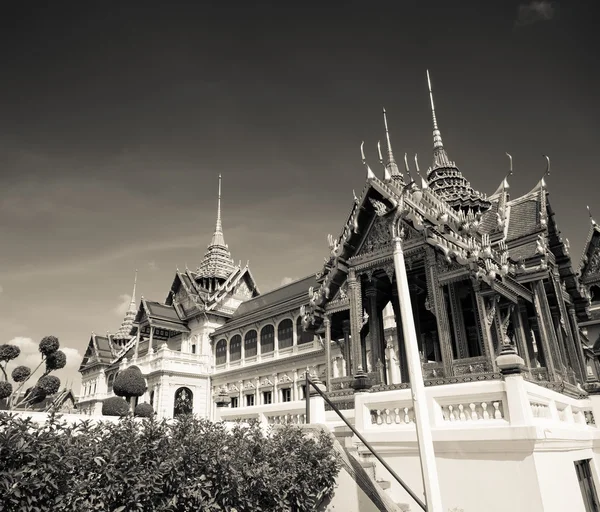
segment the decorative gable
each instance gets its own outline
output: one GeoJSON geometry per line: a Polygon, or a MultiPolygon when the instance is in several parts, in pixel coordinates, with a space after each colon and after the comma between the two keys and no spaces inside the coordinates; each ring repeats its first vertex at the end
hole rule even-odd
{"type": "Polygon", "coordinates": [[[585,279],[589,279],[595,277],[600,278],[600,238],[595,237],[590,244],[587,257],[587,263],[585,264],[583,276],[581,276],[585,279]]]}

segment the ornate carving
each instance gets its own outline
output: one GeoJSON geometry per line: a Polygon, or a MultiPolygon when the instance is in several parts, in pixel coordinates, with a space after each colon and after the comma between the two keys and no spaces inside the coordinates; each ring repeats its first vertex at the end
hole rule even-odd
{"type": "Polygon", "coordinates": [[[586,274],[588,275],[600,273],[600,249],[596,248],[589,259],[589,262],[586,270],[586,274]]]}
{"type": "Polygon", "coordinates": [[[393,263],[388,263],[382,267],[391,283],[393,283],[393,279],[395,272],[395,268],[393,263]]]}
{"type": "Polygon", "coordinates": [[[377,217],[374,222],[364,242],[360,253],[363,254],[373,252],[390,243],[391,241],[391,235],[389,227],[389,221],[381,217],[377,217]]]}
{"type": "Polygon", "coordinates": [[[485,319],[488,326],[491,326],[494,320],[494,318],[496,311],[497,305],[500,299],[500,295],[495,295],[491,300],[490,306],[489,307],[486,311],[486,317],[485,319]]]}
{"type": "Polygon", "coordinates": [[[387,214],[389,211],[386,205],[382,202],[372,198],[369,199],[374,208],[377,216],[381,217],[387,214]]]}
{"type": "Polygon", "coordinates": [[[545,255],[547,252],[548,247],[547,242],[547,240],[544,234],[540,234],[537,238],[536,243],[536,253],[541,255],[545,255]]]}

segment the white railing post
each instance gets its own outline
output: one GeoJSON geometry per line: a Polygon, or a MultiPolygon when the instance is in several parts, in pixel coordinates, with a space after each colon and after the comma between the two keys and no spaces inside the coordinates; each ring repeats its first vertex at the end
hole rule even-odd
{"type": "Polygon", "coordinates": [[[501,353],[496,359],[496,363],[502,374],[504,379],[507,399],[507,411],[504,411],[506,417],[508,411],[508,419],[511,425],[533,425],[533,416],[529,398],[521,372],[524,367],[524,361],[516,352],[513,346],[508,343],[503,343],[503,347],[501,353]]]}

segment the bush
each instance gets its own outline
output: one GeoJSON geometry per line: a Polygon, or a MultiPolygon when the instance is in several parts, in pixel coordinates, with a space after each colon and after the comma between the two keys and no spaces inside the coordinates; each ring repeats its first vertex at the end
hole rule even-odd
{"type": "Polygon", "coordinates": [[[8,362],[16,358],[20,355],[20,349],[18,346],[5,344],[6,345],[0,345],[0,361],[8,362]]]}
{"type": "Polygon", "coordinates": [[[52,395],[56,393],[60,389],[60,385],[61,381],[58,377],[51,375],[41,376],[35,387],[43,391],[45,395],[52,395]]]}
{"type": "Polygon", "coordinates": [[[0,413],[0,488],[7,510],[31,510],[65,512],[78,512],[84,510],[162,510],[166,512],[217,511],[262,512],[275,511],[305,512],[317,509],[318,503],[332,493],[340,464],[333,448],[330,434],[320,431],[308,435],[297,426],[284,426],[265,433],[258,424],[228,428],[223,424],[186,416],[171,423],[150,420],[139,422],[129,417],[114,423],[81,422],[77,425],[68,425],[51,415],[46,426],[0,413]]]}
{"type": "Polygon", "coordinates": [[[148,418],[153,417],[154,413],[153,406],[148,403],[139,403],[135,408],[134,412],[134,416],[139,417],[144,417],[148,418]]]}
{"type": "Polygon", "coordinates": [[[58,338],[54,336],[50,335],[51,336],[46,336],[40,341],[39,346],[39,350],[44,356],[48,356],[52,354],[58,350],[60,345],[58,338]]]}
{"type": "Polygon", "coordinates": [[[48,355],[46,361],[46,370],[51,371],[63,368],[66,364],[67,359],[65,353],[60,350],[56,350],[56,351],[48,355]]]}
{"type": "Polygon", "coordinates": [[[125,399],[118,397],[112,397],[103,401],[102,410],[102,415],[107,416],[126,416],[130,412],[130,408],[128,403],[125,399]]]}
{"type": "Polygon", "coordinates": [[[147,386],[144,378],[138,367],[130,367],[118,373],[114,380],[113,389],[115,395],[127,398],[142,396],[146,392],[147,386]]]}
{"type": "Polygon", "coordinates": [[[19,366],[15,368],[14,368],[11,375],[13,380],[16,382],[23,382],[28,379],[31,373],[31,369],[25,366],[19,366]]]}
{"type": "Polygon", "coordinates": [[[2,399],[6,398],[10,396],[12,392],[12,385],[10,382],[4,381],[0,381],[0,399],[2,399]]]}

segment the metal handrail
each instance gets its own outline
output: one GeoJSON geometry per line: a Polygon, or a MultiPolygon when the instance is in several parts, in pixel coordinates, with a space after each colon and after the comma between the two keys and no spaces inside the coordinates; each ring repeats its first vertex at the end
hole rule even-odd
{"type": "Polygon", "coordinates": [[[336,413],[339,417],[369,450],[371,453],[384,467],[425,512],[427,512],[427,508],[425,504],[408,486],[396,473],[382,458],[374,449],[370,444],[349,422],[346,418],[328,397],[313,383],[309,377],[308,372],[307,371],[305,376],[306,380],[305,392],[306,408],[306,423],[310,424],[310,386],[317,391],[317,392],[336,413]]]}

